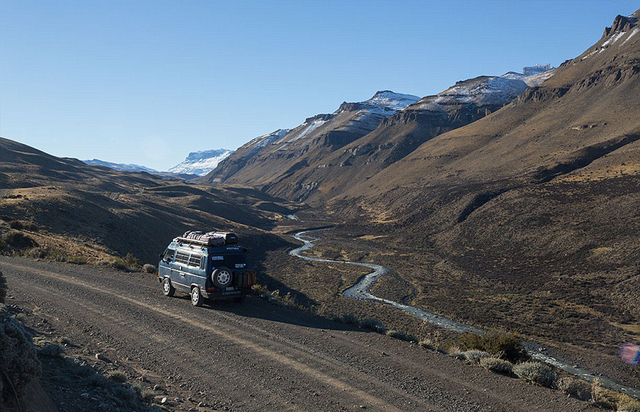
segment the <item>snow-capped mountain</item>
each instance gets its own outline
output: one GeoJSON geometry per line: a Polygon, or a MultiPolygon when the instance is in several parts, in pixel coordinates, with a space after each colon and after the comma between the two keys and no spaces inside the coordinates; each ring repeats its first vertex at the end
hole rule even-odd
{"type": "Polygon", "coordinates": [[[143,166],[135,164],[126,164],[116,163],[104,161],[97,159],[90,160],[82,160],[85,164],[102,166],[110,168],[116,170],[120,171],[135,172],[145,172],[155,174],[159,173],[156,170],[143,166]]]}
{"type": "Polygon", "coordinates": [[[334,113],[317,115],[308,118],[300,125],[291,129],[281,129],[269,134],[257,137],[241,147],[231,156],[220,164],[218,168],[205,178],[204,182],[214,182],[226,181],[235,174],[242,171],[242,181],[256,184],[260,182],[276,180],[284,175],[290,174],[306,162],[311,163],[375,130],[382,121],[420,99],[419,97],[385,90],[377,92],[372,98],[361,102],[343,102],[334,113]],[[268,169],[263,169],[263,165],[267,165],[268,169]]]}
{"type": "Polygon", "coordinates": [[[168,172],[178,174],[193,174],[201,176],[205,175],[215,169],[220,162],[228,157],[234,151],[226,149],[212,149],[203,151],[191,152],[184,161],[168,170],[168,172]]]}
{"type": "Polygon", "coordinates": [[[510,102],[529,87],[538,85],[553,75],[553,70],[531,75],[526,75],[514,72],[509,72],[501,76],[481,76],[471,79],[457,82],[455,85],[436,95],[423,98],[415,105],[409,108],[415,110],[442,111],[450,107],[457,107],[463,105],[485,106],[490,105],[499,107],[510,102]]]}

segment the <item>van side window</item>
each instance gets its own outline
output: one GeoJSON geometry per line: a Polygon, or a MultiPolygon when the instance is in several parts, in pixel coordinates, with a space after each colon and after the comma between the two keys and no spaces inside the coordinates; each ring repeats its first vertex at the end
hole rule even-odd
{"type": "Polygon", "coordinates": [[[202,257],[197,255],[191,255],[189,259],[188,265],[194,267],[198,267],[198,269],[201,265],[202,257]]]}
{"type": "Polygon", "coordinates": [[[169,263],[173,261],[174,253],[175,255],[175,250],[171,249],[167,248],[169,249],[166,249],[164,254],[163,257],[164,260],[169,263]]]}
{"type": "Polygon", "coordinates": [[[182,264],[187,265],[189,261],[189,254],[188,254],[181,252],[177,252],[175,259],[176,262],[182,264]]]}

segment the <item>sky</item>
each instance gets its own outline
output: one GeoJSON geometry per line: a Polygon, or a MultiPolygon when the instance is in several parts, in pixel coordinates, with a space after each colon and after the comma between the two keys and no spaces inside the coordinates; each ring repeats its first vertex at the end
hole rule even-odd
{"type": "Polygon", "coordinates": [[[553,67],[580,54],[599,39],[605,26],[610,26],[617,14],[628,15],[640,8],[639,0],[457,0],[322,0],[225,1],[205,0],[86,0],[76,1],[0,0],[0,135],[58,156],[138,164],[164,171],[182,161],[189,152],[219,148],[234,149],[260,135],[301,124],[306,117],[335,111],[343,101],[364,101],[381,89],[423,96],[439,93],[460,80],[521,70],[523,66],[550,63],[553,67]]]}

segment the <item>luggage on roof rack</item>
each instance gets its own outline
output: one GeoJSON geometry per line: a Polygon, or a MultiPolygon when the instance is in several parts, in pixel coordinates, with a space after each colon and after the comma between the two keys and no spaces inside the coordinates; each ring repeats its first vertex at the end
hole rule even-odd
{"type": "Polygon", "coordinates": [[[191,242],[214,247],[219,247],[227,245],[233,245],[238,243],[238,238],[236,234],[231,232],[216,232],[186,231],[181,238],[177,238],[184,242],[191,242]]]}

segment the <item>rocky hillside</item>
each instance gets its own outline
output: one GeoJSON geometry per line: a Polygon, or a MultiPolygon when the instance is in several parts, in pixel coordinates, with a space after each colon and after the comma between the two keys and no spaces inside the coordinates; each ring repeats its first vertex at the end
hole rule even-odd
{"type": "MultiPolygon", "coordinates": [[[[349,187],[330,202],[331,209],[349,217],[354,224],[367,220],[369,229],[394,234],[394,240],[411,250],[436,253],[437,266],[424,265],[414,272],[407,270],[402,276],[425,292],[415,300],[419,305],[445,307],[444,290],[463,291],[473,306],[458,314],[467,317],[472,310],[488,322],[509,319],[500,325],[529,332],[535,328],[540,336],[601,344],[605,352],[615,355],[617,342],[640,340],[638,302],[640,249],[638,206],[640,199],[640,38],[637,12],[631,16],[618,16],[599,41],[579,56],[567,61],[545,82],[522,93],[511,104],[471,124],[427,140],[407,156],[364,181],[349,187]],[[439,276],[447,280],[438,285],[440,293],[430,292],[429,283],[439,276]],[[518,311],[506,316],[517,306],[518,311]]],[[[449,309],[456,313],[462,305],[458,303],[449,309]]]]}
{"type": "MultiPolygon", "coordinates": [[[[273,195],[315,203],[321,202],[340,193],[347,187],[366,180],[378,172],[408,155],[421,144],[433,137],[477,120],[507,104],[529,87],[528,83],[537,84],[553,73],[549,72],[532,76],[510,73],[503,76],[484,76],[459,82],[441,93],[420,99],[400,98],[390,92],[379,92],[372,99],[362,103],[344,103],[330,119],[335,122],[346,113],[364,113],[355,124],[351,122],[349,138],[331,141],[325,140],[318,143],[332,150],[312,150],[306,140],[297,141],[329,121],[325,114],[308,119],[302,126],[276,140],[269,140],[271,135],[249,142],[237,156],[229,159],[207,177],[208,181],[241,183],[253,185],[273,195]],[[256,144],[265,144],[266,139],[270,141],[267,149],[255,150],[256,144]],[[243,155],[247,150],[252,156],[243,155]]],[[[344,136],[344,129],[330,131],[327,136],[344,136]]]]}
{"type": "Polygon", "coordinates": [[[158,254],[172,238],[188,229],[232,229],[248,236],[247,243],[258,249],[270,243],[277,244],[282,242],[263,232],[273,227],[283,214],[292,213],[294,205],[282,204],[264,194],[248,189],[228,187],[222,188],[199,187],[145,173],[120,172],[106,167],[87,165],[77,159],[59,158],[11,140],[0,138],[0,235],[0,253],[17,253],[37,257],[94,262],[130,253],[144,262],[155,262],[158,254]]]}
{"type": "Polygon", "coordinates": [[[376,129],[382,121],[407,106],[420,99],[416,96],[400,94],[389,91],[379,91],[370,99],[362,102],[352,103],[344,102],[334,113],[317,115],[307,119],[299,126],[290,130],[283,129],[254,139],[240,148],[231,156],[220,164],[218,168],[204,178],[202,182],[219,182],[249,184],[255,186],[271,185],[286,179],[298,170],[303,169],[376,129]]]}

